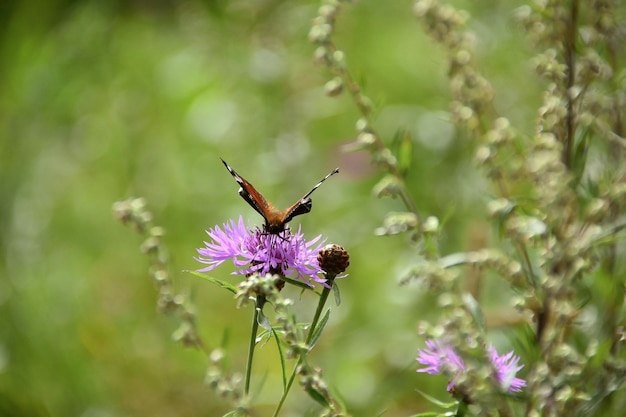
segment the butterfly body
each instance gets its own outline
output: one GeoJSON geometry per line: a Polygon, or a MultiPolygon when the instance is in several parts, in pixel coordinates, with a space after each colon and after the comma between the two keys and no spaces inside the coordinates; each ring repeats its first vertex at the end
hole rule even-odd
{"type": "Polygon", "coordinates": [[[270,202],[266,200],[262,194],[256,190],[254,186],[242,177],[222,159],[223,163],[235,180],[240,186],[239,193],[242,198],[264,218],[265,222],[264,229],[269,234],[279,234],[287,229],[287,224],[296,216],[308,213],[312,208],[312,202],[310,195],[327,179],[331,176],[339,172],[338,167],[328,174],[305,195],[285,210],[276,209],[270,202]]]}

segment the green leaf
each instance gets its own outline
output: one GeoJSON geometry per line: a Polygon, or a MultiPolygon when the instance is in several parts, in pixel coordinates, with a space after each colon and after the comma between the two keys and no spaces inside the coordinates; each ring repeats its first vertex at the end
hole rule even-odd
{"type": "Polygon", "coordinates": [[[317,293],[313,288],[306,284],[300,281],[296,280],[286,277],[282,277],[279,279],[281,279],[287,283],[304,289],[311,290],[317,293]]]}
{"type": "Polygon", "coordinates": [[[576,184],[578,184],[583,176],[588,158],[589,142],[591,138],[590,134],[591,130],[588,128],[584,128],[586,129],[582,129],[582,133],[578,135],[575,139],[575,143],[573,151],[572,160],[572,171],[574,174],[576,184]]]}
{"type": "Polygon", "coordinates": [[[212,277],[196,271],[186,270],[188,271],[183,271],[189,273],[197,277],[201,278],[214,284],[229,291],[234,294],[238,293],[237,292],[237,287],[229,283],[212,277]]]}
{"type": "Polygon", "coordinates": [[[402,187],[401,180],[394,176],[389,174],[380,179],[378,183],[374,186],[373,191],[374,195],[378,198],[387,197],[397,198],[402,192],[402,187]]]}
{"type": "Polygon", "coordinates": [[[443,402],[433,397],[418,389],[414,390],[419,393],[422,396],[428,401],[440,407],[445,409],[449,409],[453,408],[457,406],[457,401],[449,402],[443,402]]]}
{"type": "Polygon", "coordinates": [[[280,341],[279,336],[275,329],[272,326],[272,332],[276,341],[281,367],[282,374],[283,390],[284,391],[287,389],[286,362],[284,353],[280,341]]]}
{"type": "Polygon", "coordinates": [[[445,269],[456,266],[462,265],[468,262],[468,254],[465,252],[458,252],[460,253],[455,253],[442,257],[437,261],[441,267],[445,269]]]}
{"type": "Polygon", "coordinates": [[[624,239],[622,235],[618,240],[617,234],[626,228],[626,224],[623,220],[619,220],[619,221],[609,224],[603,227],[602,231],[591,238],[591,246],[611,245],[619,241],[624,239]]]}
{"type": "Polygon", "coordinates": [[[480,306],[476,299],[469,293],[462,294],[462,299],[463,303],[468,311],[472,316],[475,322],[481,329],[486,330],[486,325],[485,320],[480,306]]]}
{"type": "Polygon", "coordinates": [[[260,342],[264,340],[262,339],[267,339],[265,343],[270,340],[270,339],[272,336],[272,332],[268,330],[261,331],[263,332],[258,333],[255,339],[255,343],[257,344],[262,343],[260,342]]]}
{"type": "Polygon", "coordinates": [[[392,141],[392,146],[394,153],[396,156],[398,169],[403,177],[406,175],[410,168],[413,160],[413,142],[410,131],[401,129],[396,132],[392,141]]]}
{"type": "Polygon", "coordinates": [[[330,309],[328,309],[321,320],[316,329],[313,330],[310,347],[312,348],[317,342],[327,323],[329,319],[330,311],[330,309]]]}
{"type": "Polygon", "coordinates": [[[269,320],[266,315],[265,315],[261,309],[258,309],[258,314],[257,321],[259,325],[260,326],[264,329],[268,331],[268,332],[273,330],[273,329],[269,320]]]}
{"type": "Polygon", "coordinates": [[[449,412],[442,413],[436,412],[428,412],[417,414],[410,417],[451,417],[456,416],[456,412],[451,411],[449,412]]]}
{"type": "Polygon", "coordinates": [[[340,292],[339,287],[336,282],[333,282],[332,285],[333,292],[335,300],[336,306],[340,306],[341,302],[341,296],[340,292]]]}
{"type": "Polygon", "coordinates": [[[309,395],[310,397],[321,405],[326,408],[327,408],[331,407],[326,397],[317,390],[309,387],[305,390],[309,395]]]}

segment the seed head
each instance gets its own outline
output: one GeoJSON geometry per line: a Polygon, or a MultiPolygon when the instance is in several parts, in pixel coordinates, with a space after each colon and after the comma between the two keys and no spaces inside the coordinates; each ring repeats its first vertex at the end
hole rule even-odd
{"type": "Polygon", "coordinates": [[[330,275],[338,275],[344,272],[349,265],[349,253],[341,246],[334,244],[328,244],[319,251],[317,258],[320,268],[330,275]]]}

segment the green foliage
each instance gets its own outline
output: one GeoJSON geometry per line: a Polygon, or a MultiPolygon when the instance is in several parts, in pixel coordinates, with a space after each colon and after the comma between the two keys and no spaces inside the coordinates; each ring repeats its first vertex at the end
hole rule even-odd
{"type": "MultiPolygon", "coordinates": [[[[219,157],[231,162],[281,208],[337,165],[342,173],[316,194],[313,212],[296,220],[310,236],[321,233],[350,250],[350,277],[340,281],[342,305],[323,316],[310,333],[316,342],[307,374],[299,377],[283,407],[285,415],[319,415],[321,403],[358,415],[434,415],[429,397],[449,402],[445,379],[414,372],[416,351],[426,338],[446,333],[477,365],[458,389],[473,399],[466,415],[621,415],[624,403],[624,223],[625,65],[622,45],[626,9],[616,2],[455,2],[455,8],[433,0],[411,2],[354,2],[267,1],[87,2],[9,2],[0,17],[0,412],[10,416],[109,415],[197,416],[271,414],[283,393],[299,345],[258,344],[253,372],[266,378],[249,399],[241,396],[251,307],[236,309],[233,300],[238,281],[225,267],[208,276],[184,271],[199,268],[193,257],[206,238],[204,230],[243,214],[251,225],[261,220],[239,197],[219,157]],[[493,394],[481,367],[481,349],[488,341],[517,349],[529,387],[518,399],[493,394]],[[111,203],[136,195],[144,196],[157,222],[148,214],[143,200],[128,200],[115,214],[142,234],[145,259],[138,255],[139,240],[117,225],[110,213],[111,203]]],[[[287,285],[280,296],[299,301],[286,315],[296,339],[305,335],[297,319],[308,322],[317,294],[287,285]]],[[[274,315],[267,315],[268,333],[279,339],[274,315]]]]}

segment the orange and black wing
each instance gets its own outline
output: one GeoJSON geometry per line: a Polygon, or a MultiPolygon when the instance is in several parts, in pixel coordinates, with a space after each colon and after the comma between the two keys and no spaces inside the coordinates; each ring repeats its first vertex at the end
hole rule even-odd
{"type": "Polygon", "coordinates": [[[275,211],[272,205],[265,199],[261,193],[256,190],[254,186],[242,177],[223,160],[220,158],[227,169],[240,186],[239,195],[265,219],[267,224],[269,221],[268,217],[272,217],[272,213],[275,211]]]}
{"type": "Polygon", "coordinates": [[[326,180],[331,176],[339,172],[339,168],[336,168],[328,174],[319,182],[307,193],[300,199],[290,207],[283,212],[281,221],[284,225],[289,222],[296,216],[308,213],[312,210],[312,201],[310,195],[326,180]]]}

